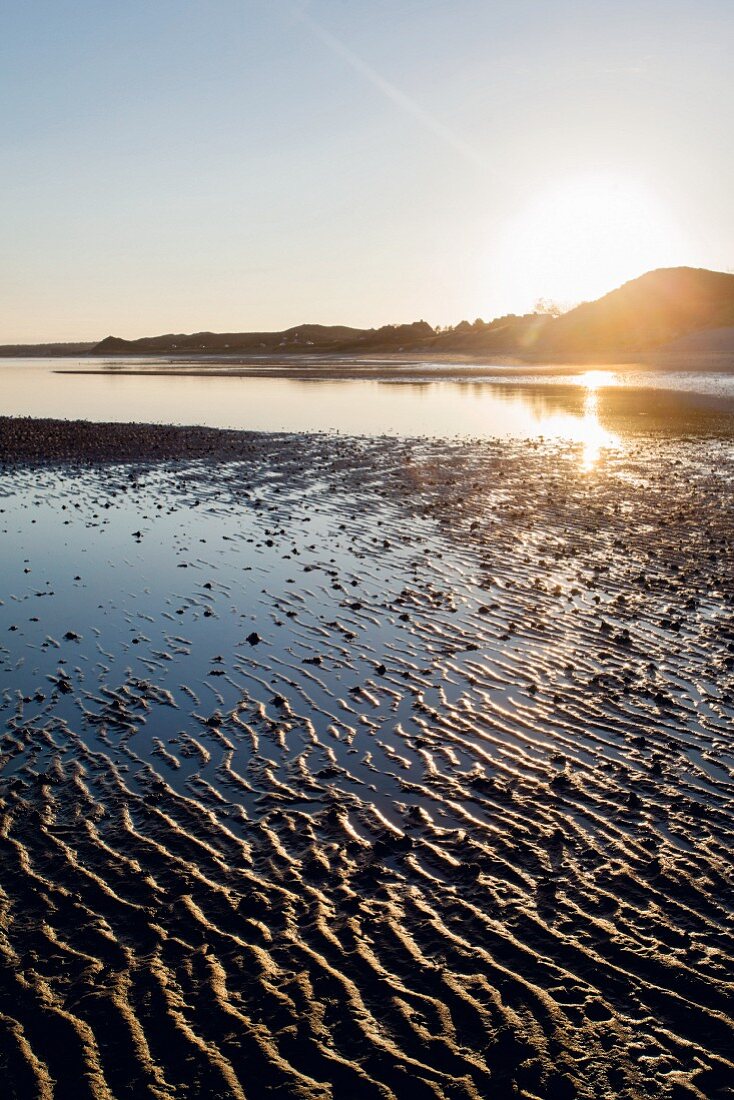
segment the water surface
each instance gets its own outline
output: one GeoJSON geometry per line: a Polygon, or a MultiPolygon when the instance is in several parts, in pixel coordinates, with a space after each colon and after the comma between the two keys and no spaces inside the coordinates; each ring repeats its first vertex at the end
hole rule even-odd
{"type": "MultiPolygon", "coordinates": [[[[437,377],[438,365],[411,365],[410,375],[393,363],[391,378],[287,377],[259,373],[243,375],[241,365],[154,361],[142,359],[110,360],[11,359],[0,362],[0,388],[3,414],[108,421],[190,424],[257,431],[332,432],[361,436],[376,435],[483,438],[547,438],[582,443],[592,457],[601,448],[619,446],[625,437],[651,431],[666,434],[729,434],[734,423],[734,376],[686,372],[620,371],[592,369],[571,374],[508,376],[500,367],[492,377],[470,377],[464,368],[456,378],[437,377]]],[[[345,374],[354,366],[344,363],[345,374]]]]}

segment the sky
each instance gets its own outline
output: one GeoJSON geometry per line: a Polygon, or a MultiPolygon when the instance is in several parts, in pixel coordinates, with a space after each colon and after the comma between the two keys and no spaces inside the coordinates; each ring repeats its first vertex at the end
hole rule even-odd
{"type": "Polygon", "coordinates": [[[734,271],[734,3],[730,0],[237,0],[0,0],[0,343],[100,339],[109,334],[130,338],[167,332],[274,330],[308,321],[369,326],[423,319],[439,325],[529,311],[540,297],[570,304],[597,296],[651,268],[681,264],[734,271]]]}

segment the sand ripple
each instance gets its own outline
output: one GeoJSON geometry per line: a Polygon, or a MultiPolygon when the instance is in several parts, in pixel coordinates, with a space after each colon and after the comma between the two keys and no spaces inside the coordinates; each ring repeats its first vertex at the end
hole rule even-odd
{"type": "Polygon", "coordinates": [[[20,467],[0,477],[0,528],[7,553],[0,619],[2,750],[0,761],[0,1057],[5,1095],[15,1098],[151,1097],[468,1098],[726,1097],[734,1095],[732,1004],[732,720],[734,716],[732,456],[726,443],[645,443],[582,474],[576,451],[543,446],[248,436],[242,456],[228,434],[226,463],[151,461],[77,469],[20,467]]]}

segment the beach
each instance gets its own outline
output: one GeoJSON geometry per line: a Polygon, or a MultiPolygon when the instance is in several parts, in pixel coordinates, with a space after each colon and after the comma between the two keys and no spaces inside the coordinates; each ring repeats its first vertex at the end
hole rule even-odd
{"type": "Polygon", "coordinates": [[[560,440],[362,438],[18,419],[0,421],[0,520],[6,570],[0,613],[1,702],[0,1063],[6,1094],[15,1100],[88,1097],[407,1098],[724,1098],[733,1090],[731,879],[734,682],[734,453],[730,437],[650,434],[598,453],[560,440]]]}
{"type": "Polygon", "coordinates": [[[0,317],[0,1100],[734,1100],[734,95],[734,2],[553,3],[287,0],[283,3],[7,4],[2,19],[3,272],[0,317]]]}

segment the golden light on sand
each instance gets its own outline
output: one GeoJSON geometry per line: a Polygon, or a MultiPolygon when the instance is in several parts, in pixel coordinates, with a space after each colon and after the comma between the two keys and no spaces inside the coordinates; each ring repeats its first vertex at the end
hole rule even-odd
{"type": "Polygon", "coordinates": [[[566,306],[593,299],[647,270],[675,264],[680,258],[680,234],[662,198],[648,185],[639,180],[606,173],[584,173],[545,183],[511,216],[488,261],[495,271],[502,271],[505,294],[529,311],[539,297],[549,297],[566,306]]]}

